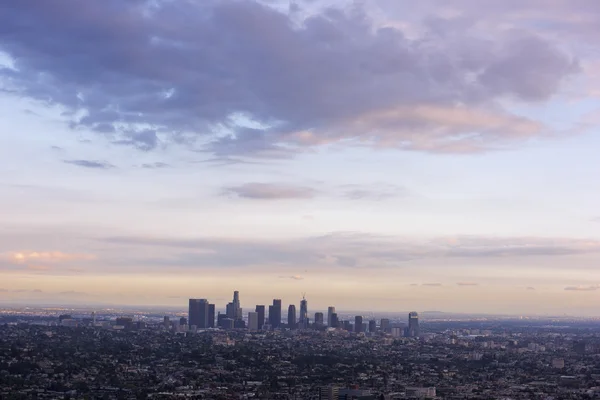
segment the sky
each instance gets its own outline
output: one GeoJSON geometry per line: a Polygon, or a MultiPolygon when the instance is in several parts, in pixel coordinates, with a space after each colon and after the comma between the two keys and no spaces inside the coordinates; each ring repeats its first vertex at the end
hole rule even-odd
{"type": "Polygon", "coordinates": [[[600,4],[597,0],[419,0],[297,0],[149,0],[81,2],[74,0],[22,0],[0,4],[0,303],[169,305],[185,308],[189,297],[206,298],[223,308],[238,289],[245,311],[280,297],[284,304],[298,303],[305,292],[311,309],[383,311],[429,311],[600,316],[600,168],[598,124],[600,120],[600,4]]]}

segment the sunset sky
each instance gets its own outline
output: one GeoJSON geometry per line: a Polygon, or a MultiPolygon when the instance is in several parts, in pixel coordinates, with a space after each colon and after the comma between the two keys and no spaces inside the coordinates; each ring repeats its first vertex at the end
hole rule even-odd
{"type": "Polygon", "coordinates": [[[305,291],[312,312],[334,305],[340,310],[426,311],[600,315],[600,2],[596,0],[364,0],[262,0],[102,0],[18,0],[0,4],[0,304],[114,304],[186,306],[188,297],[208,298],[222,308],[237,289],[245,311],[280,297],[285,305],[298,302],[305,291]]]}

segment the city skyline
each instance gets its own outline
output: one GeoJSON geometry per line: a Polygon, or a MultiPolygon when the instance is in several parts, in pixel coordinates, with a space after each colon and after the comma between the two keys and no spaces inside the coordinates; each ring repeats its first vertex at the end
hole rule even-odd
{"type": "Polygon", "coordinates": [[[403,311],[407,310],[502,314],[600,316],[600,198],[599,173],[600,76],[597,37],[600,32],[600,3],[595,0],[535,0],[483,3],[478,1],[336,0],[209,0],[197,2],[48,0],[12,2],[0,17],[0,304],[179,305],[194,297],[218,304],[232,303],[232,312],[246,315],[255,308],[240,308],[229,298],[234,288],[244,294],[243,304],[269,306],[273,298],[282,299],[281,315],[306,292],[310,299],[309,310],[327,311],[328,305],[343,310],[403,311]]]}

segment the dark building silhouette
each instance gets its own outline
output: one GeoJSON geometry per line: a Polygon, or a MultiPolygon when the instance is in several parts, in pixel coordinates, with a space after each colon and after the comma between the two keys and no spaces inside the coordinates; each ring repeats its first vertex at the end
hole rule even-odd
{"type": "Polygon", "coordinates": [[[331,315],[331,322],[330,327],[337,328],[339,327],[339,322],[337,313],[333,312],[331,315]]]}
{"type": "Polygon", "coordinates": [[[354,326],[355,330],[355,333],[359,333],[363,332],[363,317],[361,316],[355,316],[355,322],[354,326]]]}
{"type": "Polygon", "coordinates": [[[281,299],[274,299],[273,301],[273,305],[269,307],[269,322],[273,329],[278,328],[280,327],[281,323],[281,299]]]}
{"type": "Polygon", "coordinates": [[[303,297],[300,303],[300,309],[299,324],[300,328],[304,328],[302,329],[308,328],[308,312],[307,301],[304,296],[303,297]]]}
{"type": "Polygon", "coordinates": [[[258,330],[262,330],[265,320],[265,305],[256,305],[255,311],[258,315],[258,330]]]}
{"type": "Polygon", "coordinates": [[[129,317],[119,317],[117,318],[116,319],[116,325],[118,326],[122,326],[125,328],[123,329],[129,330],[133,329],[133,318],[129,317]]]}
{"type": "Polygon", "coordinates": [[[189,299],[189,305],[188,320],[190,326],[195,326],[200,329],[207,328],[208,321],[209,307],[208,301],[205,299],[189,299]]]}
{"type": "Polygon", "coordinates": [[[180,326],[187,325],[188,321],[185,317],[181,317],[179,321],[179,324],[180,326]]]}
{"type": "Polygon", "coordinates": [[[324,316],[322,312],[316,312],[314,315],[314,323],[317,325],[323,325],[324,323],[324,316]]]}
{"type": "Polygon", "coordinates": [[[327,323],[329,327],[332,327],[332,313],[333,315],[336,311],[334,306],[329,306],[328,309],[327,323]]]}
{"type": "Polygon", "coordinates": [[[419,335],[419,328],[418,313],[413,311],[409,313],[408,320],[408,326],[405,331],[405,336],[410,337],[418,337],[419,335]]]}
{"type": "Polygon", "coordinates": [[[296,310],[295,305],[291,304],[293,305],[289,305],[288,310],[288,320],[287,324],[289,329],[296,329],[296,310]]]}
{"type": "Polygon", "coordinates": [[[214,328],[215,326],[215,304],[208,304],[207,328],[214,328]]]}
{"type": "Polygon", "coordinates": [[[381,319],[380,324],[380,330],[385,333],[391,333],[391,324],[389,319],[381,319]]]}
{"type": "Polygon", "coordinates": [[[369,323],[369,328],[368,328],[370,333],[372,333],[376,332],[377,329],[376,324],[376,320],[370,320],[369,323]]]}

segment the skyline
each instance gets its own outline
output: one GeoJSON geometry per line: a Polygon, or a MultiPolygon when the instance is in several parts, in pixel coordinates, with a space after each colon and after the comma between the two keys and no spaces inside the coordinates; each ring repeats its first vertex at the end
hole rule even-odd
{"type": "Polygon", "coordinates": [[[558,314],[600,316],[600,233],[599,138],[596,129],[600,121],[600,57],[595,39],[600,32],[600,3],[592,0],[538,0],[497,2],[422,0],[418,4],[403,0],[375,0],[362,3],[348,0],[274,1],[244,0],[92,2],[23,0],[1,7],[0,21],[0,303],[161,305],[176,306],[185,298],[206,298],[219,304],[239,289],[248,304],[261,304],[273,297],[294,305],[305,291],[313,309],[361,310],[361,303],[376,311],[418,310],[500,314],[558,314]]]}

